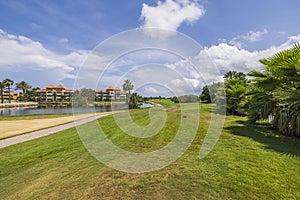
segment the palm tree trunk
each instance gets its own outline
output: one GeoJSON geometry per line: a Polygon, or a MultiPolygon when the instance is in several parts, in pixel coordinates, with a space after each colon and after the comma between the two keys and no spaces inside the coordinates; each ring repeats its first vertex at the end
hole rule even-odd
{"type": "Polygon", "coordinates": [[[24,102],[26,102],[26,90],[24,88],[23,91],[24,102]]]}
{"type": "Polygon", "coordinates": [[[9,100],[8,98],[9,101],[9,105],[11,103],[11,99],[10,90],[10,86],[8,86],[9,100]]]}
{"type": "Polygon", "coordinates": [[[3,90],[2,88],[0,92],[1,92],[1,103],[3,104],[4,103],[3,90]]]}

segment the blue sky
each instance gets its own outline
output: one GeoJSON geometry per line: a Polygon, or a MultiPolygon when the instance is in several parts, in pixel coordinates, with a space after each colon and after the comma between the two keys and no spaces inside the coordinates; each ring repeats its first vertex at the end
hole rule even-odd
{"type": "MultiPolygon", "coordinates": [[[[289,47],[294,43],[300,41],[299,28],[297,21],[300,17],[300,1],[296,0],[214,0],[195,1],[189,0],[175,0],[159,1],[141,0],[131,1],[121,0],[58,1],[54,0],[50,1],[0,0],[0,64],[0,80],[10,77],[17,82],[24,80],[35,86],[43,87],[49,84],[63,84],[70,88],[72,87],[78,70],[91,51],[100,43],[111,36],[127,30],[150,26],[169,29],[178,31],[190,37],[204,47],[203,51],[211,57],[212,61],[222,72],[233,69],[247,72],[254,69],[260,69],[258,59],[271,55],[277,51],[289,47]]],[[[194,87],[201,87],[200,83],[194,87]]]]}

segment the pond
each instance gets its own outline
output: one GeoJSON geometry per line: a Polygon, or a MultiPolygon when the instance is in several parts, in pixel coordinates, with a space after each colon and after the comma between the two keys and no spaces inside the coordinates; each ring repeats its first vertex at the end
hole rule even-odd
{"type": "MultiPolygon", "coordinates": [[[[73,113],[73,110],[75,113],[79,113],[106,112],[113,110],[112,109],[110,105],[106,105],[108,106],[93,107],[83,108],[61,107],[57,107],[37,108],[29,108],[9,109],[0,109],[0,116],[20,115],[25,115],[30,114],[28,115],[37,114],[69,114],[73,113]]],[[[152,107],[153,105],[145,103],[141,103],[143,104],[139,107],[142,108],[152,107]]],[[[114,110],[118,110],[127,109],[127,105],[122,105],[124,106],[119,106],[116,108],[114,108],[114,110]]]]}

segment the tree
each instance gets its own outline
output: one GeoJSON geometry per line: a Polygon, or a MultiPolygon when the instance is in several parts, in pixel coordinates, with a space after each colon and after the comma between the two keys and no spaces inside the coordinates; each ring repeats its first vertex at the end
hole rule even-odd
{"type": "Polygon", "coordinates": [[[171,98],[171,102],[172,101],[175,103],[179,103],[179,101],[178,97],[175,96],[171,98]]]}
{"type": "Polygon", "coordinates": [[[27,94],[29,90],[32,86],[28,83],[24,81],[20,81],[22,82],[16,83],[16,89],[18,90],[22,90],[24,98],[24,101],[28,100],[27,99],[27,94]]]}
{"type": "Polygon", "coordinates": [[[51,100],[56,102],[57,98],[57,92],[55,91],[51,94],[53,94],[53,99],[51,100]]]}
{"type": "Polygon", "coordinates": [[[140,97],[137,93],[133,93],[130,97],[129,104],[129,109],[134,109],[139,108],[139,101],[140,97]]]}
{"type": "Polygon", "coordinates": [[[245,101],[245,96],[247,91],[248,81],[246,78],[246,74],[245,74],[241,72],[232,71],[228,71],[223,77],[225,81],[224,83],[226,95],[226,104],[227,108],[226,109],[228,113],[235,115],[244,115],[245,113],[244,107],[245,101]]]}
{"type": "MultiPolygon", "coordinates": [[[[36,88],[32,88],[32,89],[27,91],[26,96],[27,96],[27,100],[32,101],[41,101],[41,96],[37,96],[37,90],[41,90],[40,89],[39,87],[34,87],[36,88]]],[[[46,95],[44,94],[43,93],[43,98],[47,99],[46,98],[46,95]]]]}
{"type": "Polygon", "coordinates": [[[207,103],[211,103],[212,102],[211,99],[209,88],[209,87],[210,86],[206,85],[202,88],[202,92],[200,96],[199,95],[199,99],[203,102],[207,103]]]}
{"type": "Polygon", "coordinates": [[[296,43],[292,49],[282,51],[269,58],[260,60],[261,63],[265,66],[265,70],[262,72],[254,71],[248,74],[248,75],[253,77],[252,82],[252,89],[249,94],[251,98],[249,109],[249,118],[251,122],[261,119],[267,119],[271,117],[273,126],[279,130],[282,135],[289,135],[300,136],[300,44],[296,43]]]}
{"type": "Polygon", "coordinates": [[[4,83],[0,81],[0,89],[1,101],[2,105],[4,101],[3,95],[3,91],[5,88],[5,84],[4,83]]]}
{"type": "Polygon", "coordinates": [[[101,93],[100,96],[100,101],[103,101],[104,97],[103,93],[101,93]]]}
{"type": "Polygon", "coordinates": [[[198,97],[195,95],[182,95],[184,96],[179,96],[178,99],[179,102],[182,103],[191,103],[198,102],[198,97]]]}
{"type": "MultiPolygon", "coordinates": [[[[216,82],[218,83],[214,83],[207,85],[206,85],[202,88],[202,92],[199,97],[199,98],[202,102],[209,103],[216,103],[216,101],[217,97],[220,92],[220,90],[224,90],[224,84],[220,82],[216,82]]],[[[220,98],[219,96],[218,98],[220,98]]]]}
{"type": "Polygon", "coordinates": [[[133,82],[128,79],[124,81],[123,88],[124,91],[128,91],[129,95],[132,93],[129,91],[133,90],[134,86],[132,83],[133,82]]]}
{"type": "Polygon", "coordinates": [[[88,88],[83,88],[80,90],[76,90],[73,95],[72,98],[73,105],[77,107],[83,106],[87,106],[93,104],[95,100],[96,96],[96,94],[95,90],[88,88]]]}
{"type": "Polygon", "coordinates": [[[3,83],[5,86],[6,87],[7,87],[9,95],[9,100],[8,98],[10,104],[11,102],[11,97],[10,93],[11,87],[14,83],[14,81],[8,78],[6,78],[3,82],[3,83]]]}
{"type": "Polygon", "coordinates": [[[134,86],[132,83],[133,82],[128,79],[124,81],[123,88],[124,91],[128,91],[128,95],[126,95],[126,101],[127,103],[129,98],[130,100],[131,94],[131,90],[133,90],[134,86]]]}
{"type": "Polygon", "coordinates": [[[75,107],[79,107],[88,105],[87,104],[86,99],[82,96],[80,91],[78,90],[76,90],[73,95],[72,98],[72,105],[75,107]]]}
{"type": "Polygon", "coordinates": [[[84,88],[80,90],[80,92],[81,96],[85,98],[88,102],[94,102],[95,100],[96,94],[95,90],[88,88],[84,88]]]}
{"type": "Polygon", "coordinates": [[[223,77],[225,81],[225,82],[229,80],[237,79],[241,79],[242,80],[246,78],[246,74],[245,74],[242,72],[230,71],[226,73],[226,75],[225,73],[223,77]]]}

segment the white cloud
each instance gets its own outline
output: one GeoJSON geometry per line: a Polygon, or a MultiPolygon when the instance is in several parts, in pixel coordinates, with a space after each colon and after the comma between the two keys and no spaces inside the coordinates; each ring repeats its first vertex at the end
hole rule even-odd
{"type": "Polygon", "coordinates": [[[193,88],[198,88],[196,87],[200,86],[200,80],[198,79],[184,78],[185,81],[190,84],[193,88]]]}
{"type": "Polygon", "coordinates": [[[39,71],[39,75],[36,79],[37,84],[43,85],[51,82],[55,84],[69,78],[75,78],[74,73],[73,73],[76,68],[80,67],[85,59],[89,52],[84,50],[81,50],[64,55],[53,52],[45,48],[40,42],[36,42],[25,36],[20,36],[9,34],[4,31],[0,29],[0,71],[4,72],[8,72],[12,74],[16,72],[22,72],[24,76],[24,79],[26,79],[26,74],[28,74],[39,71]]]}
{"type": "Polygon", "coordinates": [[[61,40],[60,38],[58,42],[61,43],[68,43],[69,42],[68,38],[61,38],[61,40]]]}
{"type": "Polygon", "coordinates": [[[229,44],[233,45],[241,49],[243,47],[243,43],[246,42],[250,42],[252,43],[257,41],[261,39],[262,36],[268,34],[268,30],[266,29],[265,29],[261,31],[251,31],[249,32],[245,35],[239,35],[235,37],[230,40],[229,44]]]}
{"type": "Polygon", "coordinates": [[[164,2],[158,1],[157,6],[150,6],[144,3],[141,13],[141,18],[143,22],[142,28],[146,27],[167,29],[176,31],[182,23],[192,23],[196,21],[204,14],[204,10],[201,6],[194,2],[187,0],[182,1],[178,0],[167,0],[164,2]]]}
{"type": "Polygon", "coordinates": [[[227,72],[231,70],[239,71],[247,73],[253,70],[262,70],[264,69],[263,65],[259,62],[260,59],[267,58],[282,50],[291,48],[295,43],[300,42],[300,35],[289,37],[287,41],[280,45],[276,46],[272,46],[264,50],[256,51],[250,51],[243,49],[239,49],[238,47],[225,43],[224,42],[210,47],[206,47],[198,53],[198,55],[193,58],[190,58],[190,62],[185,60],[181,60],[177,62],[173,63],[166,63],[165,66],[171,70],[176,71],[183,77],[171,80],[170,88],[172,84],[176,87],[178,92],[187,92],[188,85],[192,87],[196,92],[206,84],[211,84],[209,83],[223,81],[222,76],[227,72]],[[194,68],[189,62],[193,63],[197,68],[194,68]]]}
{"type": "MultiPolygon", "coordinates": [[[[145,95],[149,95],[154,94],[163,95],[168,93],[180,95],[199,91],[205,83],[220,81],[223,74],[230,70],[246,72],[253,70],[260,70],[264,67],[259,63],[259,59],[266,58],[273,55],[277,52],[289,48],[295,43],[300,41],[300,35],[289,37],[287,41],[280,45],[271,47],[267,49],[258,51],[249,51],[223,42],[217,45],[206,47],[199,52],[199,50],[195,51],[196,57],[190,58],[198,69],[197,70],[190,64],[190,60],[180,60],[175,55],[166,53],[162,51],[145,50],[140,52],[133,53],[120,58],[120,63],[114,63],[109,70],[105,71],[101,80],[101,84],[117,86],[120,87],[125,79],[133,80],[136,87],[135,89],[142,88],[145,95]],[[143,86],[148,83],[154,83],[151,85],[143,86]],[[151,62],[156,61],[151,66],[151,62]],[[119,73],[115,72],[119,69],[119,73]]],[[[86,82],[82,81],[86,87],[93,87],[89,85],[90,81],[97,82],[96,78],[100,77],[100,73],[106,65],[102,63],[109,63],[111,59],[105,54],[107,49],[103,47],[103,51],[96,51],[90,55],[91,51],[83,50],[74,51],[67,54],[59,54],[47,49],[39,42],[34,41],[27,37],[9,34],[0,29],[0,74],[7,72],[22,74],[25,81],[27,75],[34,74],[37,85],[42,87],[50,83],[56,84],[62,82],[66,79],[75,79],[75,72],[83,64],[87,57],[89,58],[86,63],[88,68],[81,78],[85,78],[86,82]]],[[[252,41],[257,40],[266,31],[262,30],[259,34],[249,33],[242,39],[252,41]]],[[[191,44],[178,45],[182,48],[182,52],[186,52],[187,49],[191,49],[191,44]]],[[[114,56],[121,52],[116,47],[114,56]]],[[[190,1],[186,1],[183,5],[189,5],[190,1]]],[[[159,3],[158,7],[166,3],[159,3]]],[[[165,49],[169,49],[168,44],[165,49]]],[[[120,45],[117,40],[116,44],[120,45]]]]}
{"type": "Polygon", "coordinates": [[[40,29],[41,27],[41,26],[35,23],[30,23],[29,26],[30,28],[35,29],[40,29]]]}
{"type": "Polygon", "coordinates": [[[283,31],[279,31],[278,33],[277,31],[277,35],[282,36],[286,34],[287,33],[283,31]]]}
{"type": "Polygon", "coordinates": [[[217,80],[223,74],[230,70],[245,72],[249,72],[253,70],[263,70],[263,65],[259,61],[260,59],[267,58],[282,50],[291,48],[295,43],[300,42],[300,35],[289,37],[286,42],[278,46],[272,46],[268,49],[257,51],[248,51],[244,49],[240,49],[235,46],[223,43],[209,47],[205,47],[198,55],[195,59],[196,59],[199,64],[202,75],[204,77],[208,80],[217,80]],[[218,68],[218,71],[214,70],[218,68]]]}
{"type": "Polygon", "coordinates": [[[152,94],[155,95],[159,94],[158,90],[153,87],[147,87],[144,92],[144,93],[148,94],[152,94]]]}
{"type": "Polygon", "coordinates": [[[268,34],[268,33],[267,29],[262,30],[264,31],[260,31],[254,32],[256,31],[251,31],[244,36],[242,38],[250,42],[254,42],[260,39],[263,35],[268,34]]]}

